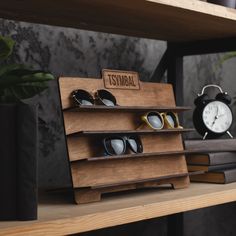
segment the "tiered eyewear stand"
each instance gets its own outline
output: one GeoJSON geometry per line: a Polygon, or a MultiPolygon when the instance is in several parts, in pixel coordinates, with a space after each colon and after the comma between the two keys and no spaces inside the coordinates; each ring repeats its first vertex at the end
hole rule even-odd
{"type": "Polygon", "coordinates": [[[140,90],[112,89],[109,90],[117,99],[118,106],[112,107],[108,107],[99,105],[85,106],[75,106],[71,97],[71,91],[78,89],[82,89],[92,93],[100,89],[104,89],[103,79],[64,78],[60,78],[59,83],[61,102],[63,112],[65,132],[67,143],[72,183],[76,203],[85,203],[99,201],[103,193],[114,192],[140,188],[153,187],[163,184],[171,184],[174,189],[185,188],[189,186],[189,180],[183,147],[181,133],[190,130],[178,128],[164,129],[155,131],[148,127],[139,128],[142,115],[149,111],[167,112],[165,111],[181,112],[188,109],[183,107],[176,107],[175,102],[172,85],[168,84],[148,83],[140,82],[140,90]],[[122,136],[133,135],[138,134],[143,144],[143,153],[135,154],[129,154],[110,156],[104,155],[104,149],[102,143],[103,138],[117,135],[122,136]]]}

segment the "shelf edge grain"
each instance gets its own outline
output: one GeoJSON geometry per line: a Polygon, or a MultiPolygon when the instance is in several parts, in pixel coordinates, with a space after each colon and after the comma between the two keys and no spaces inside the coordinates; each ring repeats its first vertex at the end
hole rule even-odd
{"type": "Polygon", "coordinates": [[[120,199],[120,206],[118,203],[119,200],[112,200],[100,203],[101,207],[98,208],[98,204],[86,204],[87,208],[94,208],[88,213],[86,213],[85,207],[65,205],[44,205],[39,207],[39,221],[35,222],[14,222],[12,226],[4,227],[5,228],[0,227],[0,235],[12,235],[25,236],[26,234],[31,235],[47,235],[49,231],[51,235],[64,235],[78,233],[130,223],[168,215],[207,207],[231,202],[236,201],[236,183],[225,185],[203,184],[191,184],[189,189],[185,189],[168,191],[168,193],[154,193],[138,194],[127,199],[120,199]],[[51,219],[57,215],[59,215],[62,214],[62,218],[51,219]],[[78,215],[73,213],[78,211],[78,215]],[[84,213],[80,215],[82,210],[84,213]]]}

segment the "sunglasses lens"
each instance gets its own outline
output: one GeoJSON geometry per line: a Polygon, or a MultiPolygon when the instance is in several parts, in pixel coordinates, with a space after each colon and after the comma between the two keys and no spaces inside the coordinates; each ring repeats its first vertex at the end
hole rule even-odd
{"type": "Polygon", "coordinates": [[[97,96],[100,101],[106,106],[115,106],[116,104],[116,99],[111,93],[106,90],[98,90],[97,92],[97,96]]]}
{"type": "Polygon", "coordinates": [[[150,112],[147,116],[148,121],[151,126],[155,129],[161,129],[163,126],[163,122],[161,117],[158,113],[154,112],[150,112]]]}
{"type": "Polygon", "coordinates": [[[94,100],[93,98],[87,91],[83,90],[78,90],[74,92],[73,91],[73,96],[75,101],[78,103],[80,104],[78,105],[92,105],[94,104],[94,100]]]}
{"type": "Polygon", "coordinates": [[[124,153],[125,151],[125,144],[123,139],[119,138],[108,138],[110,139],[105,139],[105,147],[108,153],[108,154],[113,155],[120,155],[124,153]]]}
{"type": "Polygon", "coordinates": [[[128,138],[128,142],[130,147],[134,153],[142,153],[143,151],[143,147],[140,139],[138,138],[140,137],[133,136],[128,138]]]}
{"type": "Polygon", "coordinates": [[[166,118],[169,124],[172,128],[174,128],[178,127],[178,124],[177,119],[174,113],[170,112],[167,112],[166,114],[166,118]]]}

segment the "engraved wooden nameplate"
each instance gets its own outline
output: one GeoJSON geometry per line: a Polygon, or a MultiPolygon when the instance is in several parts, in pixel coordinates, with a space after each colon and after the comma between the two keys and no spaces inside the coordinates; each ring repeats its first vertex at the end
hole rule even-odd
{"type": "Polygon", "coordinates": [[[108,89],[122,89],[135,90],[139,90],[140,88],[139,80],[139,76],[137,72],[128,71],[124,71],[110,70],[105,69],[102,71],[102,75],[104,83],[104,87],[108,89]]]}

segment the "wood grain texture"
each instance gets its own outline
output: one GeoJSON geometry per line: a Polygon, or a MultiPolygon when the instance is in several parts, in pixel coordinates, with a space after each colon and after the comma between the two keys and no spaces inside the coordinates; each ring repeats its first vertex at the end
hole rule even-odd
{"type": "Polygon", "coordinates": [[[131,190],[147,188],[155,188],[161,185],[169,185],[173,187],[175,189],[179,189],[188,187],[190,182],[188,177],[187,174],[179,174],[175,176],[171,175],[174,177],[167,177],[158,179],[151,181],[146,181],[146,183],[143,179],[142,182],[138,183],[125,184],[121,185],[114,186],[95,189],[75,189],[74,194],[75,192],[75,200],[77,204],[81,204],[94,202],[101,201],[102,195],[105,193],[110,193],[131,190]]]}
{"type": "Polygon", "coordinates": [[[128,108],[124,109],[108,109],[104,110],[88,109],[66,110],[74,104],[71,97],[71,91],[78,89],[83,89],[93,94],[97,89],[104,89],[104,85],[101,79],[65,78],[60,78],[59,83],[65,127],[67,138],[68,151],[71,168],[71,174],[75,196],[77,203],[81,203],[101,200],[101,194],[107,191],[117,191],[130,189],[132,184],[132,188],[144,186],[143,182],[150,187],[154,185],[152,182],[150,186],[150,178],[158,181],[175,176],[178,180],[171,182],[166,181],[165,183],[171,184],[175,187],[188,187],[189,179],[188,175],[183,180],[182,175],[188,173],[185,158],[182,152],[183,150],[182,138],[180,133],[160,133],[160,135],[146,134],[139,134],[142,141],[144,154],[136,155],[131,155],[130,149],[127,149],[126,156],[131,158],[109,158],[108,162],[106,158],[101,158],[94,161],[97,157],[105,157],[105,151],[103,145],[103,137],[94,135],[83,135],[83,131],[88,130],[98,132],[107,132],[116,131],[116,133],[122,130],[133,131],[152,130],[146,125],[142,125],[141,118],[142,112],[137,112],[137,110],[128,110],[134,106],[148,107],[152,106],[157,107],[172,107],[176,108],[172,86],[168,84],[148,83],[144,83],[140,82],[141,90],[109,89],[117,99],[117,104],[128,108]],[[97,192],[97,188],[104,189],[97,192]],[[80,131],[80,135],[74,135],[80,131]],[[171,151],[176,152],[182,153],[171,153],[171,151]],[[169,151],[171,154],[167,155],[169,151]]]}
{"type": "Polygon", "coordinates": [[[116,184],[122,182],[138,180],[142,179],[155,178],[163,176],[167,176],[176,174],[187,173],[187,169],[184,155],[179,155],[181,156],[173,158],[171,157],[162,157],[154,158],[156,157],[145,158],[114,160],[107,161],[91,162],[76,162],[71,164],[73,184],[74,188],[95,186],[97,185],[116,184]]]}
{"type": "Polygon", "coordinates": [[[236,10],[196,0],[183,0],[179,1],[173,0],[128,0],[95,0],[91,1],[83,0],[69,0],[65,2],[65,0],[57,0],[56,5],[53,1],[41,0],[34,1],[28,0],[19,1],[15,0],[0,1],[0,15],[2,18],[61,26],[65,26],[97,31],[149,38],[172,41],[191,41],[207,39],[232,37],[236,36],[236,10]],[[50,9],[54,9],[53,13],[50,9]]]}
{"type": "MultiPolygon", "coordinates": [[[[136,91],[131,90],[115,89],[106,89],[109,91],[116,97],[118,106],[122,106],[169,106],[175,107],[175,101],[174,99],[172,85],[167,84],[140,82],[141,89],[136,91]],[[169,94],[169,96],[165,95],[169,94]]],[[[59,78],[60,91],[62,102],[62,108],[64,109],[72,106],[73,104],[70,96],[72,91],[78,89],[83,89],[89,92],[93,93],[99,89],[104,89],[103,79],[78,78],[66,77],[59,78]]]]}
{"type": "MultiPolygon", "coordinates": [[[[104,156],[105,151],[103,145],[102,137],[89,137],[87,136],[83,137],[79,137],[71,136],[67,138],[68,149],[70,160],[71,161],[86,159],[91,157],[95,157],[104,156]]],[[[180,134],[176,134],[154,135],[139,135],[143,145],[143,153],[163,152],[178,151],[183,150],[182,139],[180,134]],[[172,145],[168,145],[171,141],[172,145]]],[[[126,153],[132,153],[131,151],[126,153]]]]}
{"type": "Polygon", "coordinates": [[[185,189],[175,190],[160,188],[154,190],[134,191],[124,195],[107,196],[100,202],[87,204],[77,205],[68,204],[65,200],[64,195],[60,198],[53,195],[44,200],[39,206],[39,221],[13,222],[0,222],[0,235],[16,236],[35,235],[49,235],[53,236],[73,234],[83,232],[135,222],[168,215],[197,209],[236,201],[236,183],[224,185],[191,183],[190,187],[185,189]]]}

